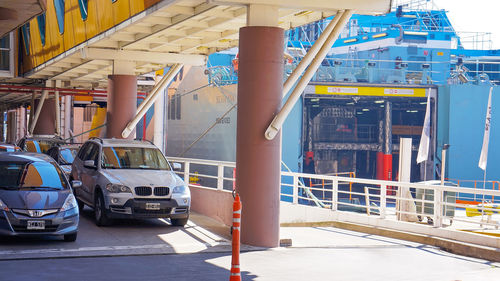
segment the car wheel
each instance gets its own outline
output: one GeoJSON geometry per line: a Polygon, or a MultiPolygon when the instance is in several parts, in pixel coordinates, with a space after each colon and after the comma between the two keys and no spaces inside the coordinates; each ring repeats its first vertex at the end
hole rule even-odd
{"type": "Polygon", "coordinates": [[[102,194],[97,194],[95,199],[94,210],[95,219],[96,225],[101,226],[105,226],[110,224],[110,221],[106,214],[104,199],[102,194]]]}
{"type": "Polygon", "coordinates": [[[171,224],[174,226],[185,226],[187,224],[188,220],[188,218],[179,219],[175,219],[171,218],[170,221],[171,219],[171,224]]]}
{"type": "Polygon", "coordinates": [[[64,241],[67,242],[72,242],[76,241],[77,237],[77,233],[73,233],[73,234],[64,235],[64,241]]]}

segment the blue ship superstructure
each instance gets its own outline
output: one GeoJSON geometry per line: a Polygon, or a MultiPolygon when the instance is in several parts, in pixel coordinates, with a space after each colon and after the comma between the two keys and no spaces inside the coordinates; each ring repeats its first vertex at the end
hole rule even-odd
{"type": "MultiPolygon", "coordinates": [[[[480,33],[465,34],[454,30],[445,10],[414,7],[410,4],[428,4],[432,1],[409,1],[407,5],[395,6],[391,13],[378,16],[353,15],[311,81],[282,128],[282,161],[294,171],[305,171],[306,158],[310,157],[315,165],[307,169],[320,174],[354,173],[359,177],[393,180],[398,179],[399,138],[412,138],[414,159],[417,154],[428,98],[431,104],[431,147],[428,161],[418,164],[412,160],[411,182],[439,177],[441,149],[445,143],[450,145],[446,175],[452,179],[482,179],[482,173],[472,156],[476,154],[478,159],[482,141],[482,128],[488,90],[500,80],[500,50],[491,50],[486,34],[480,33]]],[[[176,94],[168,97],[172,100],[182,98],[182,107],[191,112],[199,107],[200,116],[185,116],[175,120],[169,120],[169,153],[173,156],[182,155],[186,157],[235,161],[234,145],[236,130],[236,113],[233,106],[237,96],[237,48],[211,55],[206,69],[186,76],[192,78],[181,85],[176,94]],[[218,123],[211,131],[205,132],[214,122],[218,123]],[[192,99],[183,92],[194,93],[192,99]],[[219,122],[220,116],[225,116],[224,122],[219,122]],[[206,78],[200,77],[205,72],[206,78]]],[[[332,17],[287,31],[284,49],[284,82],[331,20],[332,17]]],[[[500,166],[497,162],[500,157],[496,151],[491,151],[487,179],[498,180],[500,166]]],[[[492,136],[498,135],[500,130],[492,128],[492,136]]],[[[497,139],[492,137],[492,148],[497,139]]]]}

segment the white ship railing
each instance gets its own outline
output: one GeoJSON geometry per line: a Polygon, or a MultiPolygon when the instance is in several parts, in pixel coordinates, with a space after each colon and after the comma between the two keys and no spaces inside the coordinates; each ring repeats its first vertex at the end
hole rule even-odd
{"type": "MultiPolygon", "coordinates": [[[[439,229],[454,230],[474,230],[499,232],[500,222],[500,190],[495,189],[495,183],[484,189],[454,186],[375,180],[349,177],[309,174],[281,171],[281,200],[292,206],[316,209],[329,212],[344,222],[361,223],[381,227],[393,228],[397,230],[428,234],[428,229],[434,229],[433,235],[441,235],[439,229]],[[424,232],[421,227],[427,228],[424,232]]],[[[169,157],[170,162],[182,163],[183,169],[177,172],[186,179],[191,178],[190,187],[215,189],[222,192],[231,192],[234,186],[234,174],[236,166],[234,162],[215,161],[196,159],[169,157]],[[201,180],[192,181],[197,178],[201,180]]],[[[500,247],[500,243],[498,237],[481,238],[484,240],[479,244],[494,246],[500,247]]],[[[314,217],[310,221],[317,221],[314,217]]]]}

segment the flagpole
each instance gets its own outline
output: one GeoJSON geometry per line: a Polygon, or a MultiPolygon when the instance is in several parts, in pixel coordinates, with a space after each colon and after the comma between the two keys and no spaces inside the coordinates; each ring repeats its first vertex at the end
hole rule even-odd
{"type": "MultiPolygon", "coordinates": [[[[483,191],[482,197],[482,203],[481,216],[482,214],[481,220],[483,220],[484,215],[484,211],[485,197],[484,197],[485,195],[483,191]]],[[[484,169],[483,187],[483,190],[484,192],[486,188],[485,189],[486,181],[486,169],[484,169]]]]}
{"type": "Polygon", "coordinates": [[[493,88],[493,86],[491,86],[489,91],[487,108],[486,113],[485,123],[485,127],[482,146],[481,153],[478,165],[484,171],[483,176],[483,188],[481,212],[481,222],[484,218],[485,196],[484,191],[486,188],[486,175],[487,163],[488,151],[489,141],[491,126],[491,113],[492,109],[491,104],[491,99],[493,88]]]}

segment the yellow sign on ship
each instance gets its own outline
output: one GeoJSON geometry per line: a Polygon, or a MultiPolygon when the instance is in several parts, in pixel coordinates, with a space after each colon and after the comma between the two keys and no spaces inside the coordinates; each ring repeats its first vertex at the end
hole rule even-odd
{"type": "Polygon", "coordinates": [[[328,95],[346,95],[369,96],[380,96],[403,97],[426,97],[426,89],[422,88],[398,88],[376,87],[367,87],[359,86],[361,87],[343,86],[315,86],[315,94],[328,95]]]}

